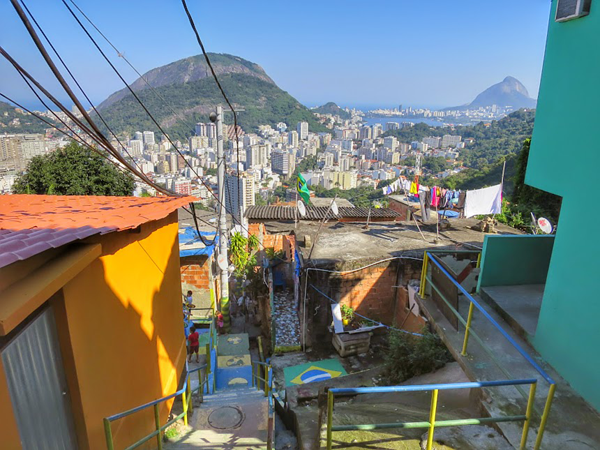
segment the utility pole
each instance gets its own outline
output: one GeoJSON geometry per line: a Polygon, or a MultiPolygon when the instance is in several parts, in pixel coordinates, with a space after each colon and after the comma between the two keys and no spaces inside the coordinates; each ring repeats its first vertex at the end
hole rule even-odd
{"type": "Polygon", "coordinates": [[[217,165],[219,208],[219,251],[221,259],[225,262],[221,271],[221,302],[220,310],[223,315],[225,332],[229,332],[230,328],[229,299],[229,293],[228,284],[229,280],[228,267],[228,242],[226,212],[225,179],[225,161],[223,137],[222,110],[222,106],[217,106],[217,110],[216,115],[211,114],[210,118],[212,122],[216,123],[217,135],[217,165]]]}

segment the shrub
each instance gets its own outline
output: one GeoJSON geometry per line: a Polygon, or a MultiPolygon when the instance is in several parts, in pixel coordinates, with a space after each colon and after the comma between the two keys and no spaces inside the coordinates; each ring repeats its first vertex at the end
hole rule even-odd
{"type": "Polygon", "coordinates": [[[400,332],[396,330],[390,330],[389,339],[389,347],[386,357],[386,362],[387,366],[385,370],[384,375],[388,384],[398,384],[410,378],[437,370],[442,367],[448,362],[454,361],[451,354],[442,342],[438,335],[425,330],[422,337],[400,332]]]}

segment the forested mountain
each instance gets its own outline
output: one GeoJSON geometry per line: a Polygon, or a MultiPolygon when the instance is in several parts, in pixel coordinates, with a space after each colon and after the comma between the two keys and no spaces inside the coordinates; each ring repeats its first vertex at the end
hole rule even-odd
{"type": "Polygon", "coordinates": [[[310,111],[321,114],[327,114],[336,115],[343,119],[351,119],[351,114],[339,107],[335,102],[329,102],[319,107],[314,108],[310,111]]]}
{"type": "MultiPolygon", "coordinates": [[[[209,113],[214,111],[217,105],[226,105],[224,100],[209,70],[204,57],[200,55],[180,60],[150,71],[143,76],[154,89],[149,89],[144,80],[139,79],[131,85],[139,97],[165,130],[175,138],[184,139],[193,133],[194,123],[207,122],[209,113]]],[[[246,132],[253,132],[260,124],[268,124],[274,126],[279,122],[285,122],[293,129],[299,121],[309,122],[309,131],[326,131],[325,127],[318,123],[313,113],[286,92],[279,88],[260,66],[235,56],[223,54],[208,54],[211,62],[227,95],[235,108],[239,109],[238,122],[246,132]]],[[[99,110],[114,131],[131,134],[135,131],[148,130],[158,132],[157,128],[130,93],[125,89],[113,94],[99,106],[99,110]]],[[[225,123],[232,124],[232,114],[225,113],[225,123]]]]}
{"type": "Polygon", "coordinates": [[[428,136],[443,136],[444,134],[461,135],[463,139],[468,138],[474,138],[474,143],[461,150],[459,159],[468,167],[479,169],[498,160],[499,157],[518,153],[522,146],[524,140],[531,137],[535,115],[535,110],[519,110],[497,121],[493,121],[489,124],[482,123],[472,126],[457,126],[453,128],[443,127],[435,127],[422,123],[416,124],[412,127],[406,127],[399,130],[393,130],[386,132],[383,136],[395,136],[402,142],[409,143],[416,140],[420,140],[428,136]]]}
{"type": "MultiPolygon", "coordinates": [[[[44,133],[46,129],[50,127],[46,124],[32,115],[21,110],[5,102],[0,101],[0,133],[18,134],[22,133],[27,134],[44,133]]],[[[52,123],[56,123],[53,120],[45,119],[52,123]]]]}

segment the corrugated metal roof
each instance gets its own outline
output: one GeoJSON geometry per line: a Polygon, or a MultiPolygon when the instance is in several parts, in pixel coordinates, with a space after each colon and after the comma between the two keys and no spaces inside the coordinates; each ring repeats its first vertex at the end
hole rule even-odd
{"type": "MultiPolygon", "coordinates": [[[[300,220],[322,220],[327,213],[328,207],[320,207],[310,206],[306,207],[306,216],[301,218],[295,207],[287,206],[251,206],[246,209],[245,215],[248,219],[255,220],[294,220],[297,218],[300,220]]],[[[328,218],[341,220],[350,218],[359,219],[366,219],[369,214],[369,208],[359,207],[338,207],[338,215],[334,215],[332,211],[329,211],[328,218]]],[[[371,218],[388,218],[393,219],[399,216],[397,212],[387,208],[373,208],[371,211],[371,218]]]]}
{"type": "Polygon", "coordinates": [[[150,197],[144,198],[130,197],[27,195],[0,195],[0,267],[6,266],[16,261],[25,259],[52,248],[56,248],[71,242],[94,235],[135,228],[142,224],[163,218],[181,206],[196,200],[194,197],[150,197]]]}

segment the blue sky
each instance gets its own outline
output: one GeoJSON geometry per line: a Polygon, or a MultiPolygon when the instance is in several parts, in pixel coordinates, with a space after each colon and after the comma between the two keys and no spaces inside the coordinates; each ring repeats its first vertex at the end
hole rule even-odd
{"type": "MultiPolygon", "coordinates": [[[[536,98],[539,84],[551,0],[420,0],[372,0],[368,2],[352,0],[254,1],[187,1],[208,51],[234,54],[260,64],[280,87],[309,107],[332,100],[341,105],[362,107],[403,105],[439,107],[468,103],[482,90],[510,75],[520,80],[536,98]]],[[[200,52],[180,2],[176,0],[75,0],[84,11],[142,73],[156,67],[200,52]]],[[[94,102],[99,102],[123,86],[74,21],[60,0],[26,0],[27,4],[94,102]]],[[[0,2],[0,44],[18,61],[63,100],[67,97],[61,93],[8,0],[0,2]]],[[[3,59],[0,63],[0,91],[30,106],[37,106],[35,99],[9,65],[3,59]]],[[[128,81],[135,81],[136,75],[110,51],[118,68],[128,81]]]]}

